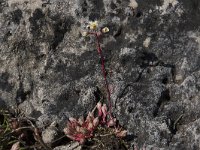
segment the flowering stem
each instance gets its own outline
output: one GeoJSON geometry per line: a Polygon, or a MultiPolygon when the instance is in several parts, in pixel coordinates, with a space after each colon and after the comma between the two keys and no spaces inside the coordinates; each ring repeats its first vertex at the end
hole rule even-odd
{"type": "Polygon", "coordinates": [[[97,42],[97,50],[101,60],[101,66],[104,79],[105,85],[107,91],[107,95],[109,108],[110,112],[109,110],[110,114],[111,119],[112,117],[112,113],[111,115],[112,109],[110,92],[107,79],[106,75],[107,77],[106,73],[105,66],[104,56],[103,58],[102,50],[100,46],[99,37],[98,33],[95,33],[95,35],[97,42]]]}

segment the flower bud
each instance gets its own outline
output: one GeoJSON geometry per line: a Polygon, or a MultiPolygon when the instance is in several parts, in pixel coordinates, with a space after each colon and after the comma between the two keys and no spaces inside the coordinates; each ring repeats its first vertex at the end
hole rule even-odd
{"type": "Polygon", "coordinates": [[[80,128],[82,128],[80,126],[76,126],[76,132],[80,132],[80,128]]]}
{"type": "Polygon", "coordinates": [[[93,123],[89,122],[87,126],[87,128],[89,131],[93,130],[93,126],[94,128],[93,123]]]}
{"type": "Polygon", "coordinates": [[[86,122],[92,122],[92,121],[94,117],[93,113],[89,112],[87,117],[86,118],[86,122]]]}
{"type": "Polygon", "coordinates": [[[98,112],[98,116],[101,117],[102,115],[102,103],[100,102],[98,102],[96,106],[97,106],[98,112]]]}
{"type": "Polygon", "coordinates": [[[107,108],[106,104],[103,104],[102,109],[103,116],[102,116],[104,124],[106,121],[106,119],[105,121],[107,114],[107,108]]]}
{"type": "Polygon", "coordinates": [[[96,106],[97,106],[98,109],[102,107],[102,103],[99,101],[96,106]]]}
{"type": "Polygon", "coordinates": [[[77,122],[77,120],[75,118],[71,117],[69,119],[70,122],[77,122]]]}
{"type": "Polygon", "coordinates": [[[75,137],[70,135],[65,135],[72,140],[76,140],[76,138],[75,137]]]}
{"type": "Polygon", "coordinates": [[[70,134],[71,133],[69,129],[70,128],[64,128],[63,130],[65,134],[70,134]]]}
{"type": "Polygon", "coordinates": [[[84,117],[83,116],[78,119],[78,122],[81,126],[84,122],[84,117]]]}
{"type": "Polygon", "coordinates": [[[93,121],[93,125],[94,127],[98,126],[99,122],[99,118],[97,116],[93,121]]]}
{"type": "Polygon", "coordinates": [[[96,30],[98,27],[98,21],[92,21],[90,22],[89,23],[89,29],[92,30],[96,30]]]}
{"type": "Polygon", "coordinates": [[[104,116],[107,115],[107,108],[106,104],[103,104],[102,108],[102,112],[104,116]]]}
{"type": "Polygon", "coordinates": [[[109,32],[109,28],[108,27],[104,27],[102,30],[103,33],[105,33],[109,32]]]}
{"type": "Polygon", "coordinates": [[[117,125],[116,124],[116,118],[112,118],[108,121],[107,126],[109,127],[117,125]]]}

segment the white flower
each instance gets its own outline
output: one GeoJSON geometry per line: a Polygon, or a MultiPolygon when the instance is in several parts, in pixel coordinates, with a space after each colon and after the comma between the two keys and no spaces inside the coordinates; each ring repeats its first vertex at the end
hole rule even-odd
{"type": "Polygon", "coordinates": [[[103,33],[105,33],[109,32],[109,28],[108,27],[104,27],[102,30],[103,33]]]}
{"type": "Polygon", "coordinates": [[[96,30],[98,27],[98,21],[91,21],[90,23],[89,21],[89,26],[88,26],[90,30],[96,30]]]}

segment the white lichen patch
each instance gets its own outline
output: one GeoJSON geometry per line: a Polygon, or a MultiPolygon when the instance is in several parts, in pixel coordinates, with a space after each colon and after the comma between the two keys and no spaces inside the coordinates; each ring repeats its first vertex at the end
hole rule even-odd
{"type": "Polygon", "coordinates": [[[179,7],[174,11],[178,14],[179,18],[183,13],[184,12],[182,7],[181,6],[179,7]]]}
{"type": "Polygon", "coordinates": [[[152,38],[148,37],[143,41],[143,46],[146,48],[148,48],[150,44],[151,39],[152,38]]]}
{"type": "Polygon", "coordinates": [[[157,8],[161,11],[162,11],[162,15],[163,15],[167,13],[167,11],[168,8],[171,4],[173,8],[174,7],[178,4],[178,1],[176,0],[164,0],[163,3],[163,5],[157,8]]]}
{"type": "Polygon", "coordinates": [[[24,7],[33,11],[37,8],[41,8],[42,6],[42,0],[8,0],[8,3],[9,7],[10,7],[15,4],[19,6],[18,7],[21,5],[26,5],[26,7],[24,7]]]}
{"type": "Polygon", "coordinates": [[[119,17],[115,16],[112,18],[112,22],[115,23],[120,24],[121,23],[121,19],[119,17]]]}
{"type": "Polygon", "coordinates": [[[91,103],[91,99],[94,99],[94,94],[93,96],[94,90],[93,88],[90,88],[86,90],[82,90],[80,93],[81,97],[79,98],[78,103],[80,105],[87,106],[91,103]]]}
{"type": "Polygon", "coordinates": [[[188,62],[187,58],[185,57],[184,56],[181,67],[179,67],[183,70],[188,70],[190,68],[188,62]]]}
{"type": "Polygon", "coordinates": [[[105,12],[107,13],[111,11],[110,7],[111,3],[111,1],[105,0],[103,0],[105,12]]]}
{"type": "Polygon", "coordinates": [[[125,35],[125,39],[129,39],[131,43],[132,42],[136,42],[138,35],[134,34],[130,34],[126,33],[125,35]]]}
{"type": "Polygon", "coordinates": [[[28,0],[8,0],[8,4],[10,8],[12,5],[13,4],[22,4],[26,1],[28,0]]]}
{"type": "Polygon", "coordinates": [[[188,32],[188,36],[193,39],[194,39],[197,44],[198,44],[198,48],[197,53],[200,54],[200,32],[188,32]]]}
{"type": "Polygon", "coordinates": [[[120,56],[128,55],[133,54],[137,51],[136,50],[132,48],[130,48],[124,47],[126,48],[121,48],[120,52],[120,56]]]}
{"type": "Polygon", "coordinates": [[[184,78],[182,74],[179,74],[175,75],[175,78],[176,82],[180,82],[183,81],[184,78]]]}
{"type": "Polygon", "coordinates": [[[133,8],[131,9],[136,9],[138,6],[138,2],[137,4],[136,0],[130,0],[129,7],[133,8]]]}

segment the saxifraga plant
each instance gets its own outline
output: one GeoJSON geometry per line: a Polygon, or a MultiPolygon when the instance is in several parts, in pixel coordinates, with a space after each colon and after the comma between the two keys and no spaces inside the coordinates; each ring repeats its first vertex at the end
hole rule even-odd
{"type": "Polygon", "coordinates": [[[85,120],[84,117],[80,117],[79,119],[71,118],[70,117],[66,128],[64,128],[64,131],[67,137],[82,144],[86,141],[86,139],[90,138],[94,136],[94,132],[97,128],[99,125],[103,127],[107,127],[111,129],[112,134],[115,134],[116,137],[125,137],[127,132],[125,129],[124,131],[118,123],[117,125],[117,119],[112,116],[112,111],[111,96],[108,84],[106,72],[105,67],[105,62],[100,43],[100,37],[105,33],[109,32],[109,28],[105,26],[102,30],[98,30],[98,22],[96,21],[92,21],[94,22],[89,22],[89,25],[87,26],[88,30],[82,33],[83,36],[87,36],[92,35],[95,37],[97,46],[97,50],[99,57],[100,55],[101,63],[101,68],[104,79],[105,85],[106,91],[107,89],[108,109],[106,104],[102,104],[101,102],[98,102],[94,109],[90,112],[89,113],[85,120]],[[99,111],[98,112],[98,116],[96,118],[94,115],[95,110],[99,111]]]}

